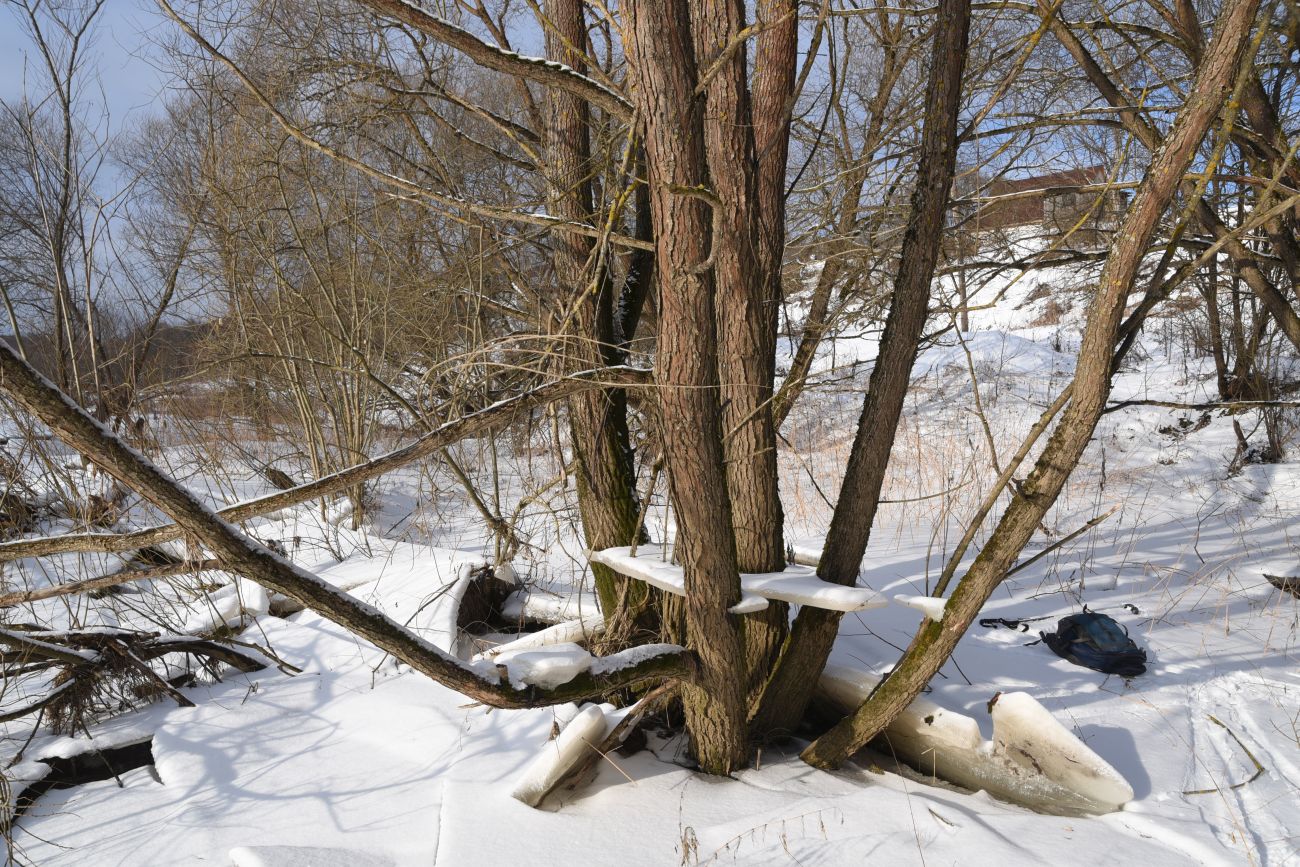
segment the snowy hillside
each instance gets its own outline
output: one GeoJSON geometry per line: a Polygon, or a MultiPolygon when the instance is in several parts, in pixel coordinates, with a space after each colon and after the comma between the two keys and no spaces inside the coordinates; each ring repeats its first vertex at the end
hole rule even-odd
{"type": "MultiPolygon", "coordinates": [[[[149,585],[97,600],[34,602],[33,619],[86,626],[154,627],[163,620],[197,630],[225,625],[288,664],[182,687],[194,708],[165,699],[70,737],[29,736],[28,723],[10,723],[4,743],[10,788],[41,773],[40,760],[149,741],[153,762],[111,778],[42,794],[19,820],[13,839],[21,858],[35,864],[440,865],[596,864],[904,864],[1049,863],[1174,865],[1300,863],[1300,672],[1296,662],[1300,601],[1272,587],[1264,575],[1300,573],[1295,519],[1300,498],[1300,459],[1230,468],[1236,444],[1230,416],[1135,405],[1107,414],[1087,457],[1025,558],[1105,514],[1098,525],[1013,574],[981,615],[1027,625],[972,628],[925,699],[978,720],[985,739],[993,733],[986,705],[999,692],[1026,691],[1127,780],[1135,797],[1122,811],[1095,817],[1045,815],[950,786],[869,753],[838,774],[814,770],[797,759],[799,744],[762,753],[760,765],[723,781],[687,769],[681,740],[650,736],[647,749],[598,761],[591,784],[554,794],[539,811],[510,797],[525,770],[576,709],[491,711],[428,681],[311,611],[285,614],[259,589],[211,572],[204,588],[149,585]],[[1128,682],[1069,664],[1033,639],[1084,606],[1113,615],[1148,652],[1149,672],[1128,682]]],[[[881,514],[864,563],[863,582],[886,598],[928,593],[1000,463],[1069,378],[1083,302],[1055,286],[1080,283],[1078,274],[1048,271],[991,285],[997,305],[973,314],[969,333],[943,332],[918,361],[881,514]]],[[[421,517],[419,479],[400,474],[386,483],[380,526],[356,534],[306,508],[254,522],[255,536],[286,541],[296,561],[465,658],[490,646],[494,637],[458,641],[448,595],[458,576],[491,556],[471,506],[451,496],[421,517]]],[[[787,424],[782,489],[797,555],[818,553],[874,351],[872,336],[828,342],[813,373],[827,385],[806,395],[787,424]]],[[[573,529],[538,520],[516,564],[534,618],[560,620],[597,614],[573,529]]],[[[1116,381],[1115,400],[1203,401],[1213,384],[1209,362],[1168,348],[1157,320],[1116,381]]],[[[880,673],[895,661],[923,614],[903,604],[848,613],[831,662],[880,673]]],[[[39,587],[55,580],[48,562],[5,564],[9,585],[39,587]]],[[[263,492],[256,480],[229,466],[238,491],[207,485],[192,465],[190,483],[217,498],[263,492]]],[[[109,572],[119,560],[106,554],[57,565],[64,575],[109,572]]],[[[657,507],[648,515],[652,537],[663,541],[665,517],[657,507]]]]}

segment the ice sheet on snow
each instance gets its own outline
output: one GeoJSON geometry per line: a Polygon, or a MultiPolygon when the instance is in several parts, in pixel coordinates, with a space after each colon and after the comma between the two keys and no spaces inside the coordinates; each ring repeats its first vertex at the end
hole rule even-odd
{"type": "MultiPolygon", "coordinates": [[[[1114,768],[1070,733],[1040,703],[1024,692],[1001,694],[992,706],[993,741],[984,742],[976,720],[921,698],[914,700],[884,732],[892,750],[901,759],[924,773],[1043,811],[1098,814],[1117,810],[1135,796],[1130,785],[1114,768]]],[[[842,666],[828,664],[818,684],[823,694],[846,711],[861,705],[879,679],[873,675],[842,666]]]]}
{"type": "MultiPolygon", "coordinates": [[[[734,613],[749,613],[765,608],[769,599],[842,612],[858,611],[882,607],[887,603],[883,596],[868,588],[841,586],[822,581],[810,566],[793,564],[781,572],[740,574],[742,601],[730,610],[734,613]]],[[[590,559],[608,566],[621,574],[641,580],[678,595],[685,595],[684,570],[680,566],[665,560],[658,548],[634,555],[628,546],[593,552],[590,559]]]]}

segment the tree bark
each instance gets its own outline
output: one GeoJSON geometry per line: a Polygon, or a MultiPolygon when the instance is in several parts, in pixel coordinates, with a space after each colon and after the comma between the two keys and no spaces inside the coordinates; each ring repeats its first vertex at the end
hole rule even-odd
{"type": "Polygon", "coordinates": [[[947,602],[941,621],[926,619],[897,666],[865,704],[803,751],[803,759],[816,766],[833,769],[883,730],[920,692],[947,659],[1055,501],[1091,438],[1110,391],[1112,356],[1127,298],[1135,283],[1147,246],[1208,128],[1218,114],[1242,66],[1259,0],[1226,0],[1213,39],[1200,66],[1188,97],[1162,147],[1157,152],[1113,243],[1089,312],[1078,358],[1071,401],[1028,479],[1018,490],[983,550],[947,602]]]}
{"type": "MultiPolygon", "coordinates": [[[[632,543],[639,513],[628,428],[626,392],[611,388],[579,393],[569,400],[569,419],[579,508],[586,544],[594,550],[632,543]]],[[[595,272],[592,238],[562,231],[556,234],[552,260],[557,279],[567,299],[573,299],[574,358],[567,359],[569,369],[589,369],[620,363],[623,359],[612,300],[613,288],[607,274],[595,272]]],[[[553,85],[547,92],[547,176],[551,213],[570,223],[591,224],[594,210],[591,178],[593,171],[590,149],[590,111],[587,98],[553,85]]],[[[621,577],[603,565],[591,564],[595,587],[607,625],[606,637],[615,644],[628,639],[635,622],[646,615],[650,597],[647,586],[621,577]]],[[[584,50],[587,39],[583,0],[547,0],[547,57],[584,76],[588,67],[584,50]]]]}
{"type": "MultiPolygon", "coordinates": [[[[1300,318],[1280,290],[1268,279],[1260,268],[1255,254],[1235,237],[1217,213],[1202,197],[1194,203],[1197,219],[1217,241],[1226,240],[1223,248],[1237,268],[1243,279],[1272,316],[1287,339],[1300,351],[1300,318]]],[[[1121,109],[1119,115],[1124,127],[1154,154],[1162,145],[1161,135],[1135,111],[1128,108],[1129,102],[1068,25],[1062,21],[1046,0],[1039,0],[1040,15],[1053,15],[1050,26],[1053,34],[1074,58],[1099,93],[1114,107],[1121,109]]],[[[1248,110],[1253,108],[1252,121],[1266,125],[1267,119],[1252,102],[1248,83],[1245,104],[1248,110]]],[[[1192,44],[1188,55],[1196,62],[1202,54],[1192,44]]],[[[1184,184],[1188,194],[1194,190],[1193,184],[1184,184]]]]}
{"type": "MultiPolygon", "coordinates": [[[[784,569],[783,517],[778,487],[776,438],[772,410],[779,255],[769,247],[773,239],[783,245],[783,233],[774,239],[767,224],[769,245],[760,243],[761,219],[754,115],[751,105],[745,48],[735,46],[745,26],[743,0],[702,0],[693,7],[693,34],[700,67],[711,75],[704,84],[705,107],[704,120],[706,158],[712,192],[717,198],[712,247],[718,339],[718,367],[721,390],[724,457],[738,564],[742,572],[772,572],[784,569]]],[[[742,630],[747,673],[745,687],[751,704],[757,697],[788,630],[788,606],[778,603],[744,619],[742,630]]],[[[771,136],[786,100],[766,93],[765,130],[771,136]],[[767,104],[780,98],[779,110],[767,104]]],[[[784,178],[784,165],[768,159],[765,169],[779,172],[778,186],[784,178]]],[[[775,67],[782,58],[768,57],[763,62],[775,67]]],[[[781,70],[772,70],[778,80],[772,84],[779,88],[781,70]]],[[[766,178],[764,185],[770,196],[772,184],[766,178]]]]}
{"type": "MultiPolygon", "coordinates": [[[[871,375],[854,443],[818,571],[822,580],[846,586],[855,583],[864,556],[927,312],[931,286],[943,236],[945,213],[955,167],[957,144],[957,118],[968,43],[970,0],[942,0],[939,7],[929,77],[929,89],[915,189],[880,351],[871,375]]],[[[790,734],[801,720],[837,634],[841,614],[805,606],[796,619],[788,647],[779,662],[754,723],[757,735],[766,737],[790,734]]]]}
{"type": "Polygon", "coordinates": [[[683,705],[696,757],[704,772],[726,775],[746,763],[744,669],[738,625],[727,609],[740,599],[739,580],[722,447],[722,415],[719,399],[717,325],[710,257],[713,219],[707,182],[702,101],[694,96],[697,74],[689,8],[685,0],[640,0],[628,8],[630,44],[626,46],[640,114],[644,123],[649,186],[656,234],[656,283],[661,301],[656,370],[664,450],[677,522],[676,554],[684,570],[687,639],[700,660],[699,681],[682,689],[683,705]]]}

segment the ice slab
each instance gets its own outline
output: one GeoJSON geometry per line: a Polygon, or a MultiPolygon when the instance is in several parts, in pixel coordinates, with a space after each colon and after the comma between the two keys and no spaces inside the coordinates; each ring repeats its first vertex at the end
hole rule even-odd
{"type": "MultiPolygon", "coordinates": [[[[764,609],[770,599],[843,612],[858,611],[885,606],[888,600],[869,588],[841,586],[822,581],[811,567],[795,564],[781,572],[765,573],[742,573],[740,579],[742,594],[741,602],[731,608],[732,613],[750,613],[764,609]]],[[[661,548],[655,546],[635,555],[626,547],[606,549],[590,553],[592,561],[604,564],[622,574],[679,595],[685,595],[684,569],[664,558],[661,548]]]]}
{"type": "MultiPolygon", "coordinates": [[[[1000,694],[992,704],[993,741],[984,741],[976,719],[942,707],[926,699],[915,699],[883,733],[895,755],[920,772],[1044,812],[1068,814],[1097,814],[1113,812],[1133,798],[1133,790],[1121,774],[1068,731],[1037,700],[1023,692],[1000,694]]],[[[877,676],[842,666],[827,665],[819,684],[822,694],[846,712],[860,706],[878,681],[877,676]]]]}

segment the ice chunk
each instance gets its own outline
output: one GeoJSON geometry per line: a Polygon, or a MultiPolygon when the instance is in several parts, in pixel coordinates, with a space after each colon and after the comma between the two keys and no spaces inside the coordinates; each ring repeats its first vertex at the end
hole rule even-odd
{"type": "MultiPolygon", "coordinates": [[[[885,606],[886,600],[870,588],[837,585],[821,580],[812,567],[794,564],[780,572],[764,573],[741,573],[740,578],[742,601],[730,609],[734,613],[751,613],[765,608],[769,599],[842,612],[860,611],[885,606]]],[[[637,579],[678,595],[685,595],[684,569],[664,558],[657,546],[643,554],[632,555],[630,548],[622,547],[592,552],[591,560],[606,565],[623,575],[637,579]]]]}
{"type": "MultiPolygon", "coordinates": [[[[600,563],[627,577],[642,581],[667,592],[682,596],[686,596],[684,571],[682,567],[671,562],[671,548],[666,559],[661,549],[656,545],[649,553],[633,554],[628,546],[590,552],[591,562],[600,563]]],[[[767,600],[758,595],[742,591],[741,601],[729,609],[733,614],[746,614],[764,610],[768,604],[767,600]]]]}
{"type": "Polygon", "coordinates": [[[825,581],[818,577],[814,568],[804,565],[792,564],[781,572],[769,573],[742,573],[741,578],[742,590],[765,598],[829,610],[852,612],[887,606],[887,600],[874,590],[863,587],[838,585],[825,581]]]}
{"type": "Polygon", "coordinates": [[[994,740],[998,750],[1012,761],[1037,770],[1052,780],[1100,804],[1110,804],[1114,810],[1134,797],[1130,784],[1116,770],[1080,741],[1034,698],[1022,691],[999,695],[992,704],[991,712],[994,726],[994,740]]]}
{"type": "Polygon", "coordinates": [[[502,614],[505,618],[518,621],[529,620],[555,624],[599,614],[599,604],[595,595],[586,593],[574,593],[570,595],[560,595],[535,591],[529,592],[525,591],[511,595],[502,606],[502,614]]]}
{"type": "Polygon", "coordinates": [[[895,595],[893,598],[895,602],[921,611],[930,619],[937,622],[942,620],[943,615],[947,600],[943,598],[918,595],[895,595]]]}
{"type": "Polygon", "coordinates": [[[605,711],[598,705],[587,705],[568,724],[555,739],[547,743],[541,752],[528,767],[512,792],[513,797],[530,806],[537,806],[549,791],[580,761],[601,743],[610,727],[605,711]]]}
{"type": "Polygon", "coordinates": [[[603,617],[598,614],[554,625],[533,633],[526,634],[517,639],[497,646],[477,655],[474,659],[492,659],[519,651],[529,649],[588,640],[593,637],[603,634],[605,625],[603,617]]]}
{"type": "MultiPolygon", "coordinates": [[[[1113,812],[1133,798],[1133,790],[1117,771],[1064,728],[1041,704],[1025,693],[998,695],[992,707],[994,739],[984,742],[976,720],[923,699],[914,700],[883,733],[894,755],[921,772],[975,790],[984,790],[995,796],[1045,812],[1069,814],[1113,812]]],[[[818,686],[824,696],[847,712],[857,708],[868,696],[879,678],[844,666],[827,665],[818,686]]]]}

